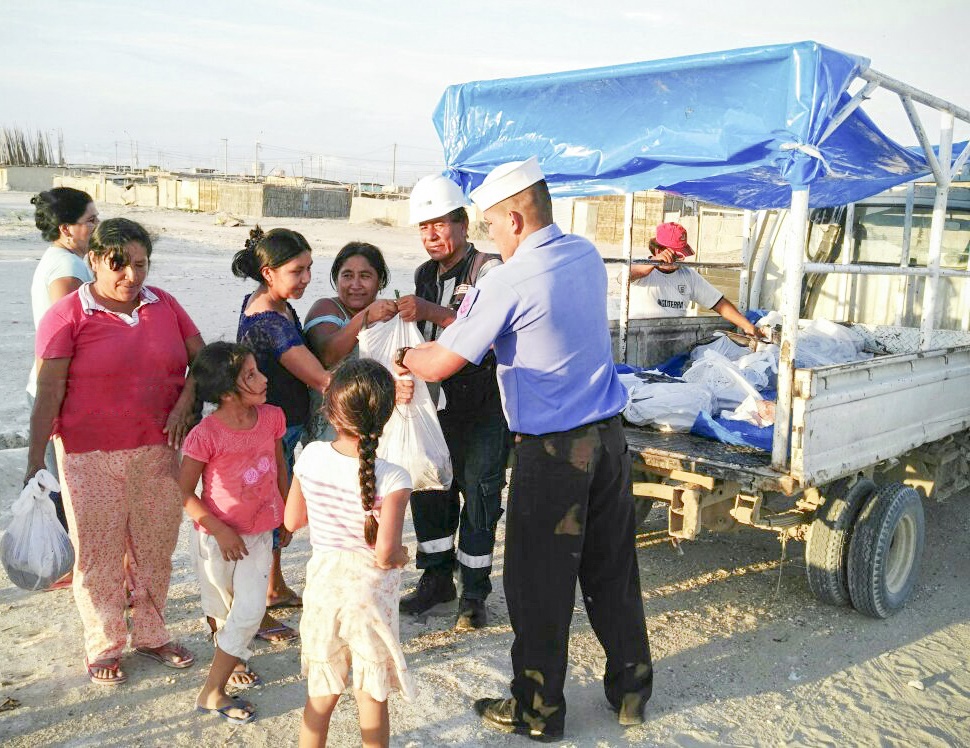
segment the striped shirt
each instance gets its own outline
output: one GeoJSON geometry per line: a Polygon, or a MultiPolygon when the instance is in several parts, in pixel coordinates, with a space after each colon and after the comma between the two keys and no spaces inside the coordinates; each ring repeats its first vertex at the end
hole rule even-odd
{"type": "MultiPolygon", "coordinates": [[[[332,442],[313,441],[304,448],[294,467],[294,474],[299,479],[306,502],[311,545],[315,551],[328,550],[349,550],[374,556],[374,549],[368,546],[364,538],[364,510],[360,499],[359,458],[342,455],[333,448],[332,442]]],[[[399,490],[412,488],[410,476],[403,468],[378,458],[375,467],[376,482],[375,517],[380,521],[380,509],[384,496],[399,490]]]]}

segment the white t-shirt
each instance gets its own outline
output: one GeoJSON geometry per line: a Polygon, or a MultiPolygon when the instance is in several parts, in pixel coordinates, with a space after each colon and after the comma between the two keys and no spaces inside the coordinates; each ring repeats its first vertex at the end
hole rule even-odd
{"type": "MultiPolygon", "coordinates": [[[[32,312],[35,330],[44,314],[51,306],[48,288],[57,279],[71,277],[87,282],[94,280],[93,274],[83,259],[67,249],[57,246],[50,246],[43,255],[34,272],[31,287],[31,296],[32,312]]],[[[27,386],[27,392],[32,396],[36,396],[36,360],[32,366],[27,386]]]]}
{"type": "MultiPolygon", "coordinates": [[[[331,442],[313,441],[304,448],[294,466],[294,474],[299,480],[306,502],[311,544],[314,550],[350,550],[374,556],[374,549],[368,546],[364,538],[364,510],[360,499],[359,461],[357,457],[349,457],[338,453],[331,442]]],[[[411,478],[403,468],[378,458],[375,465],[376,493],[374,505],[375,517],[380,523],[380,508],[383,502],[383,497],[395,491],[412,487],[411,478]]]]}
{"type": "Polygon", "coordinates": [[[691,301],[711,309],[724,295],[692,268],[682,267],[670,273],[664,273],[657,268],[645,277],[635,281],[634,285],[645,289],[631,297],[631,305],[635,305],[637,312],[647,318],[664,317],[685,317],[691,301]]]}

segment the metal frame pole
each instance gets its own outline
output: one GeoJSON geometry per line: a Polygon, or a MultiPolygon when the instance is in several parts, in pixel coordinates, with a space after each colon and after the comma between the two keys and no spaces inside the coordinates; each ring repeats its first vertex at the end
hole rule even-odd
{"type": "Polygon", "coordinates": [[[941,132],[939,150],[941,164],[937,171],[937,182],[931,226],[927,269],[931,272],[925,284],[920,329],[920,351],[929,350],[932,346],[933,332],[938,324],[939,312],[940,261],[950,182],[954,117],[951,112],[943,111],[941,115],[941,132]]]}
{"type": "Polygon", "coordinates": [[[625,197],[623,242],[624,258],[623,271],[621,275],[621,302],[620,317],[619,358],[621,362],[627,363],[627,357],[629,322],[630,291],[631,269],[633,257],[633,233],[634,193],[627,193],[625,197]]]}
{"type": "MultiPolygon", "coordinates": [[[[846,206],[845,229],[840,264],[849,266],[852,262],[852,256],[855,249],[855,219],[856,207],[855,203],[850,203],[846,206]]],[[[848,305],[850,280],[849,276],[845,275],[840,280],[838,293],[837,316],[841,322],[849,322],[849,303],[848,305]]]]}
{"type": "Polygon", "coordinates": [[[742,233],[743,239],[741,261],[743,266],[739,276],[738,309],[743,313],[747,311],[749,307],[750,266],[753,253],[755,214],[752,210],[744,210],[742,224],[742,233]]]}
{"type": "MultiPolygon", "coordinates": [[[[915,201],[915,182],[907,184],[900,267],[905,268],[909,266],[911,249],[913,216],[915,201]]],[[[895,320],[895,325],[902,325],[904,313],[908,306],[909,290],[911,286],[908,277],[902,277],[899,281],[897,293],[897,300],[895,320]]]]}
{"type": "Polygon", "coordinates": [[[807,186],[800,189],[792,188],[792,195],[788,239],[784,253],[784,271],[782,301],[781,307],[782,325],[778,377],[778,390],[772,448],[772,468],[787,473],[791,438],[793,393],[795,362],[804,261],[808,214],[809,190],[807,186]]]}

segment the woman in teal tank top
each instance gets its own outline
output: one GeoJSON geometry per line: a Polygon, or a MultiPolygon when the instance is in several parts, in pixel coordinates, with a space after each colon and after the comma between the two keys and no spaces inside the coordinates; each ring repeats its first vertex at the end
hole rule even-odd
{"type": "MultiPolygon", "coordinates": [[[[350,242],[339,251],[331,268],[331,282],[337,293],[336,297],[318,299],[311,307],[303,327],[308,345],[327,369],[331,369],[345,359],[358,357],[357,336],[362,329],[374,322],[390,320],[398,313],[394,300],[376,298],[378,293],[387,286],[389,275],[386,263],[380,249],[371,244],[363,242],[350,242]]],[[[305,431],[305,440],[332,440],[336,434],[319,411],[323,397],[318,393],[311,393],[311,416],[305,431]]]]}

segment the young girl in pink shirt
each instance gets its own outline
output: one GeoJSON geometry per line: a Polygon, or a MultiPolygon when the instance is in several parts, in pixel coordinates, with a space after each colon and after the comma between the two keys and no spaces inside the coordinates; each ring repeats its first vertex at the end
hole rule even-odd
{"type": "Polygon", "coordinates": [[[191,542],[200,582],[202,606],[213,632],[216,648],[209,674],[197,698],[197,710],[215,713],[236,725],[251,722],[257,716],[253,704],[229,696],[225,689],[231,678],[237,687],[246,688],[260,683],[259,676],[249,669],[250,645],[266,610],[266,590],[271,566],[273,530],[282,525],[287,480],[281,440],[287,426],[282,409],[266,404],[267,378],[259,371],[250,348],[240,344],[219,342],[208,345],[199,353],[192,367],[199,397],[219,407],[200,422],[184,440],[180,480],[185,510],[194,522],[196,532],[191,542]],[[201,498],[195,493],[200,476],[202,480],[201,498]]]}
{"type": "Polygon", "coordinates": [[[398,619],[400,568],[408,562],[408,551],[402,544],[402,528],[412,482],[405,469],[376,457],[377,442],[394,408],[395,392],[393,377],[380,363],[369,359],[344,362],[336,370],[324,400],[325,415],[338,434],[333,442],[314,441],[306,446],[297,461],[285,511],[285,525],[292,531],[309,524],[313,555],[308,565],[301,626],[303,673],[308,677],[308,694],[300,734],[300,748],[326,744],[330,718],[353,668],[352,684],[358,707],[363,746],[387,746],[390,732],[387,699],[390,691],[399,690],[409,700],[415,692],[399,642],[398,619]]]}

